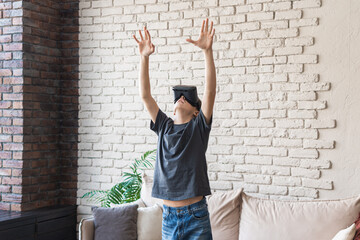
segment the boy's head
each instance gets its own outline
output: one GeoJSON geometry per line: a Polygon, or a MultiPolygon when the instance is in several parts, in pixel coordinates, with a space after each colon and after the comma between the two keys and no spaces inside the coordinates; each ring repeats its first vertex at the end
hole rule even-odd
{"type": "Polygon", "coordinates": [[[187,114],[196,116],[200,110],[201,106],[201,100],[198,98],[196,86],[184,85],[177,85],[172,88],[174,93],[174,115],[177,109],[181,109],[181,112],[187,114]]]}

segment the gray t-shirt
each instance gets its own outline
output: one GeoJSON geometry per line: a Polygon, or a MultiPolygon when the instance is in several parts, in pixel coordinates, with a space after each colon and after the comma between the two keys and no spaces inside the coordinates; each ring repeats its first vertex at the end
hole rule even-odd
{"type": "Polygon", "coordinates": [[[206,121],[201,108],[198,115],[188,122],[183,124],[174,124],[173,119],[167,116],[160,108],[155,121],[150,120],[150,129],[154,131],[158,136],[156,162],[154,172],[154,181],[152,189],[152,197],[170,200],[182,200],[197,196],[202,196],[211,195],[210,187],[207,172],[207,164],[205,154],[207,148],[212,122],[212,115],[209,126],[206,121]]]}

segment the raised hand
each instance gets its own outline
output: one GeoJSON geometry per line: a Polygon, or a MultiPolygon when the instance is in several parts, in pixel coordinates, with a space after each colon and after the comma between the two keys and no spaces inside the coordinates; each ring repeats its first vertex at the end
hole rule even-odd
{"type": "Polygon", "coordinates": [[[138,44],[139,48],[139,51],[140,55],[149,57],[155,50],[155,46],[151,43],[151,38],[149,32],[144,25],[145,39],[145,41],[142,35],[141,30],[139,30],[140,35],[141,39],[141,41],[138,40],[134,34],[133,35],[134,38],[138,44]]]}
{"type": "Polygon", "coordinates": [[[204,50],[212,49],[212,45],[214,33],[215,33],[215,29],[211,28],[213,27],[213,21],[211,21],[210,30],[208,30],[208,18],[206,18],[206,22],[204,19],[203,21],[199,37],[199,39],[195,41],[189,38],[185,40],[193,44],[204,50]],[[205,23],[205,27],[204,29],[204,25],[205,23]]]}

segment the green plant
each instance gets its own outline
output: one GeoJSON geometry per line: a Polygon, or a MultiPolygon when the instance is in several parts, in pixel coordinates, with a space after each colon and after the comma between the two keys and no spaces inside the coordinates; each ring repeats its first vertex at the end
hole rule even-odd
{"type": "Polygon", "coordinates": [[[144,170],[145,169],[154,168],[149,159],[155,160],[156,155],[152,153],[156,153],[156,149],[153,150],[148,151],[143,154],[140,159],[135,159],[135,161],[130,167],[133,172],[124,172],[124,181],[116,184],[109,190],[96,190],[85,193],[81,198],[87,197],[97,203],[101,203],[101,207],[110,207],[110,204],[120,204],[127,203],[135,201],[140,198],[140,194],[141,190],[142,182],[141,172],[138,172],[138,169],[144,170]]]}

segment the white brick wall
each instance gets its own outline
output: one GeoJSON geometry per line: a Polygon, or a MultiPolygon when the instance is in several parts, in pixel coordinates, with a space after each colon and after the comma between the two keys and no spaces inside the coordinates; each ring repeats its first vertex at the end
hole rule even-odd
{"type": "Polygon", "coordinates": [[[307,53],[306,48],[315,44],[314,36],[302,34],[302,28],[312,28],[315,32],[320,20],[316,17],[304,18],[309,8],[321,7],[321,0],[244,0],[232,1],[226,0],[174,2],[158,0],[142,1],[107,0],[97,1],[80,0],[80,125],[78,203],[79,218],[89,214],[92,203],[79,198],[86,192],[95,189],[108,189],[119,180],[127,165],[146,151],[156,148],[157,136],[149,129],[150,118],[139,96],[139,53],[132,33],[140,39],[138,31],[146,25],[152,37],[156,52],[150,57],[150,77],[152,93],[160,108],[171,117],[173,108],[171,86],[178,84],[196,84],[201,98],[204,88],[205,65],[203,53],[196,47],[184,41],[188,37],[196,39],[203,19],[213,20],[216,31],[213,47],[217,78],[217,94],[214,109],[213,127],[210,137],[207,155],[210,183],[213,192],[243,187],[246,192],[269,198],[296,199],[310,199],[319,197],[319,193],[333,189],[333,182],[321,179],[321,172],[331,167],[330,159],[321,159],[322,150],[331,151],[335,146],[333,139],[321,139],[321,130],[335,128],[335,119],[321,119],[319,112],[327,108],[326,101],[318,95],[330,90],[330,84],[319,79],[319,74],[307,72],[307,65],[318,64],[318,54],[307,53]]]}

